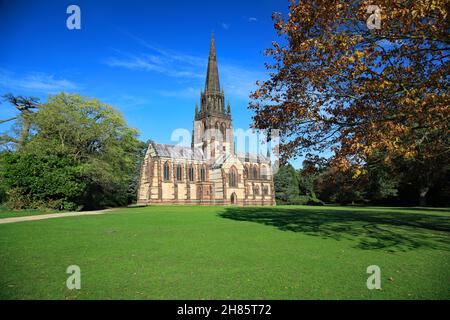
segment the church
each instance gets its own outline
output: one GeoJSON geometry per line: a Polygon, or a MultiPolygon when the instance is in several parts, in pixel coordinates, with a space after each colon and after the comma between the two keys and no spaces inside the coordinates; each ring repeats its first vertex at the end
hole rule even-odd
{"type": "Polygon", "coordinates": [[[275,199],[272,168],[270,158],[261,154],[239,153],[235,150],[231,111],[230,103],[225,107],[224,91],[220,86],[214,39],[212,35],[210,46],[205,85],[204,89],[200,95],[200,111],[196,105],[193,126],[191,147],[155,143],[151,142],[148,147],[141,169],[138,191],[138,205],[170,204],[217,205],[275,205],[275,199]]]}

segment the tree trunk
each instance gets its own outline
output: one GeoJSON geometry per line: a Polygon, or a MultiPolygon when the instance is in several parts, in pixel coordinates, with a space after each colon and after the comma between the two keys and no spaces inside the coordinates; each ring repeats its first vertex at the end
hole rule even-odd
{"type": "Polygon", "coordinates": [[[11,117],[13,118],[3,119],[5,120],[0,120],[0,124],[5,123],[9,121],[15,120],[18,118],[16,117],[11,117]]]}
{"type": "Polygon", "coordinates": [[[429,186],[420,188],[419,193],[419,204],[421,207],[426,206],[427,200],[426,202],[426,197],[429,190],[429,186]]]}
{"type": "Polygon", "coordinates": [[[18,143],[20,147],[23,147],[25,144],[29,136],[30,126],[30,121],[26,118],[24,116],[23,121],[23,126],[21,132],[20,138],[18,143]]]}

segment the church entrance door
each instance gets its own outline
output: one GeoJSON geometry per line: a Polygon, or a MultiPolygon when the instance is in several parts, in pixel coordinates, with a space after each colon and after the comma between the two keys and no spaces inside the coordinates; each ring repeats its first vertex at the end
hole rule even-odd
{"type": "Polygon", "coordinates": [[[236,204],[237,202],[237,197],[236,193],[233,192],[231,196],[231,204],[236,204]]]}

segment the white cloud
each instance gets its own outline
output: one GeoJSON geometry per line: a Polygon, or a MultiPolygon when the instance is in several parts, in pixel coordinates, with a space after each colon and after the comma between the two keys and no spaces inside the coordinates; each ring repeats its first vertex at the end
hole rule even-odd
{"type": "Polygon", "coordinates": [[[141,109],[145,107],[148,107],[151,101],[145,97],[124,93],[114,94],[104,97],[104,100],[111,105],[118,108],[123,111],[133,111],[141,109]]]}
{"type": "Polygon", "coordinates": [[[17,90],[22,90],[39,91],[45,93],[55,93],[61,91],[73,90],[79,88],[75,83],[66,79],[57,78],[52,74],[48,74],[40,72],[29,73],[21,76],[9,71],[4,69],[0,69],[0,86],[5,88],[17,90]]]}
{"type": "Polygon", "coordinates": [[[248,21],[251,22],[257,22],[258,20],[258,19],[254,17],[252,17],[248,18],[248,21]]]}
{"type": "MultiPolygon", "coordinates": [[[[186,88],[173,91],[160,90],[155,92],[163,96],[179,96],[187,98],[198,96],[204,79],[206,75],[207,59],[207,52],[204,57],[190,55],[166,48],[151,44],[140,38],[134,35],[126,33],[128,36],[150,51],[149,52],[136,54],[128,54],[115,49],[116,56],[108,58],[105,62],[108,66],[126,68],[132,70],[136,70],[160,73],[167,76],[176,78],[178,82],[182,81],[185,82],[186,88]]],[[[219,56],[219,73],[221,85],[224,89],[227,96],[243,99],[247,99],[252,91],[256,89],[256,80],[262,80],[267,76],[264,70],[255,70],[233,63],[221,62],[219,56]]]]}
{"type": "Polygon", "coordinates": [[[221,23],[222,28],[226,30],[228,30],[230,27],[230,25],[226,23],[221,23]]]}
{"type": "Polygon", "coordinates": [[[252,91],[253,91],[257,88],[256,83],[257,80],[261,80],[266,77],[266,73],[261,71],[253,70],[237,65],[224,63],[225,64],[219,65],[219,72],[221,80],[221,84],[225,91],[225,94],[230,94],[237,97],[247,99],[252,91]]]}
{"type": "Polygon", "coordinates": [[[147,71],[151,71],[163,74],[170,77],[183,78],[200,78],[204,76],[197,72],[197,68],[200,64],[200,59],[190,56],[181,54],[168,50],[154,47],[139,39],[139,42],[147,48],[154,51],[152,54],[148,53],[141,53],[137,55],[115,50],[119,56],[110,57],[105,60],[104,63],[112,67],[120,67],[134,70],[147,71]]]}
{"type": "Polygon", "coordinates": [[[158,46],[154,44],[151,44],[144,40],[132,34],[125,32],[126,35],[148,49],[158,54],[159,54],[160,61],[170,62],[171,61],[176,61],[198,66],[203,65],[205,60],[206,59],[182,53],[158,46]]]}

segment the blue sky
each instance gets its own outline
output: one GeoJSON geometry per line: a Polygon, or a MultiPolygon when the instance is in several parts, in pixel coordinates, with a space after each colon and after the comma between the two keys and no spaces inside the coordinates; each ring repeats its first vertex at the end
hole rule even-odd
{"type": "MultiPolygon", "coordinates": [[[[234,128],[248,128],[251,122],[252,111],[247,109],[249,92],[255,88],[255,82],[269,77],[263,63],[268,61],[263,52],[277,38],[271,18],[272,12],[287,12],[288,0],[226,1],[205,0],[179,1],[108,1],[104,0],[88,1],[41,0],[29,1],[17,0],[13,1],[0,0],[0,93],[11,92],[15,94],[36,96],[45,101],[47,96],[61,91],[75,92],[85,96],[95,97],[118,108],[124,115],[130,126],[138,129],[142,140],[152,139],[162,143],[171,143],[171,132],[177,128],[191,129],[195,105],[199,100],[200,91],[204,85],[211,32],[214,32],[221,84],[225,91],[226,99],[231,102],[234,128]],[[70,30],[66,27],[67,7],[73,3],[81,8],[81,30],[70,30]]],[[[0,120],[16,114],[14,108],[3,102],[0,106],[0,120]]],[[[10,125],[1,125],[0,132],[9,130],[10,125]]]]}

